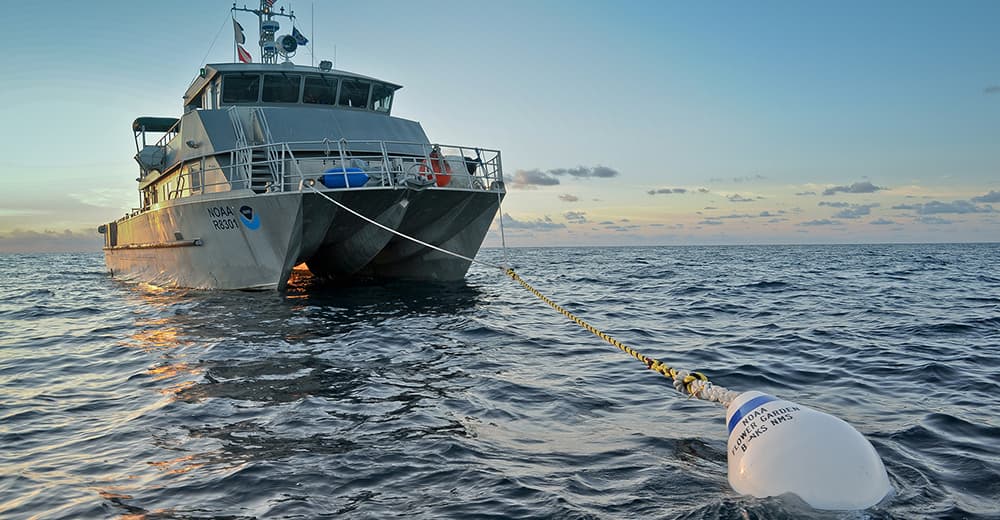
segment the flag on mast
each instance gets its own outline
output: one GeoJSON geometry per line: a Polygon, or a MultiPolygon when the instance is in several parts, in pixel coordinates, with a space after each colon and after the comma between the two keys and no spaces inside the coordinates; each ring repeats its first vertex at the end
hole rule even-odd
{"type": "Polygon", "coordinates": [[[234,18],[233,20],[234,26],[235,40],[237,44],[245,44],[246,39],[245,36],[244,31],[241,25],[234,18]]]}
{"type": "Polygon", "coordinates": [[[307,44],[309,40],[296,28],[294,26],[291,35],[296,41],[298,45],[303,46],[307,44]]]}
{"type": "Polygon", "coordinates": [[[239,60],[244,63],[252,63],[252,57],[249,52],[240,45],[237,45],[237,49],[239,60]]]}

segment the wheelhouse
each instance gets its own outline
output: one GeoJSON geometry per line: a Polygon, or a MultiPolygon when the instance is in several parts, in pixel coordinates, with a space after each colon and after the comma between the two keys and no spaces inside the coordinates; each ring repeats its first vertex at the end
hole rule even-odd
{"type": "Polygon", "coordinates": [[[340,71],[324,70],[312,67],[262,64],[251,66],[240,64],[219,64],[206,66],[192,84],[185,96],[185,112],[200,109],[216,109],[243,105],[286,106],[305,105],[315,108],[329,107],[370,111],[390,115],[394,93],[401,87],[384,81],[340,71]]]}

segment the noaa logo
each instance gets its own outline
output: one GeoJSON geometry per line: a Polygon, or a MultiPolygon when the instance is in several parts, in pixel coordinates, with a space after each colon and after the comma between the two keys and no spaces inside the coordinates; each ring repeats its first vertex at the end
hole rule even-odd
{"type": "Polygon", "coordinates": [[[248,206],[242,206],[239,211],[241,220],[245,227],[251,230],[257,230],[260,226],[260,222],[259,215],[255,214],[253,209],[248,206]]]}

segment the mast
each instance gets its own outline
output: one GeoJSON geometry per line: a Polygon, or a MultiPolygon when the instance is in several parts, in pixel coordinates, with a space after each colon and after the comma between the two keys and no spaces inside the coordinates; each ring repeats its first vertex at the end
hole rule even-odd
{"type": "Polygon", "coordinates": [[[294,24],[295,14],[290,8],[287,14],[284,7],[280,7],[276,12],[273,7],[275,0],[260,0],[259,8],[255,9],[248,8],[245,4],[241,9],[234,3],[231,10],[235,12],[239,11],[252,13],[258,17],[260,54],[262,63],[277,63],[279,53],[287,59],[293,54],[295,49],[284,48],[275,41],[275,35],[280,27],[279,21],[273,18],[278,17],[286,17],[294,24]]]}

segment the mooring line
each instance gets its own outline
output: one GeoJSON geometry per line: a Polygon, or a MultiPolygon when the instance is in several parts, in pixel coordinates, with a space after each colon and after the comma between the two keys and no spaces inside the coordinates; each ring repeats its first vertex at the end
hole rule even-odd
{"type": "Polygon", "coordinates": [[[412,237],[380,223],[362,214],[335,200],[324,193],[316,189],[314,185],[303,183],[304,186],[309,188],[324,198],[348,212],[378,227],[396,235],[424,246],[452,256],[493,268],[503,271],[507,269],[507,267],[478,260],[447,250],[412,237]]]}
{"type": "Polygon", "coordinates": [[[546,304],[578,325],[639,361],[645,364],[647,368],[656,372],[671,380],[675,389],[692,397],[721,404],[727,407],[740,394],[714,384],[702,372],[691,372],[674,368],[656,359],[643,354],[598,329],[551,300],[518,275],[511,267],[493,264],[462,255],[425,242],[384,225],[352,209],[315,188],[312,184],[302,184],[342,209],[376,226],[400,237],[440,252],[474,263],[497,269],[522,286],[546,304]]]}

